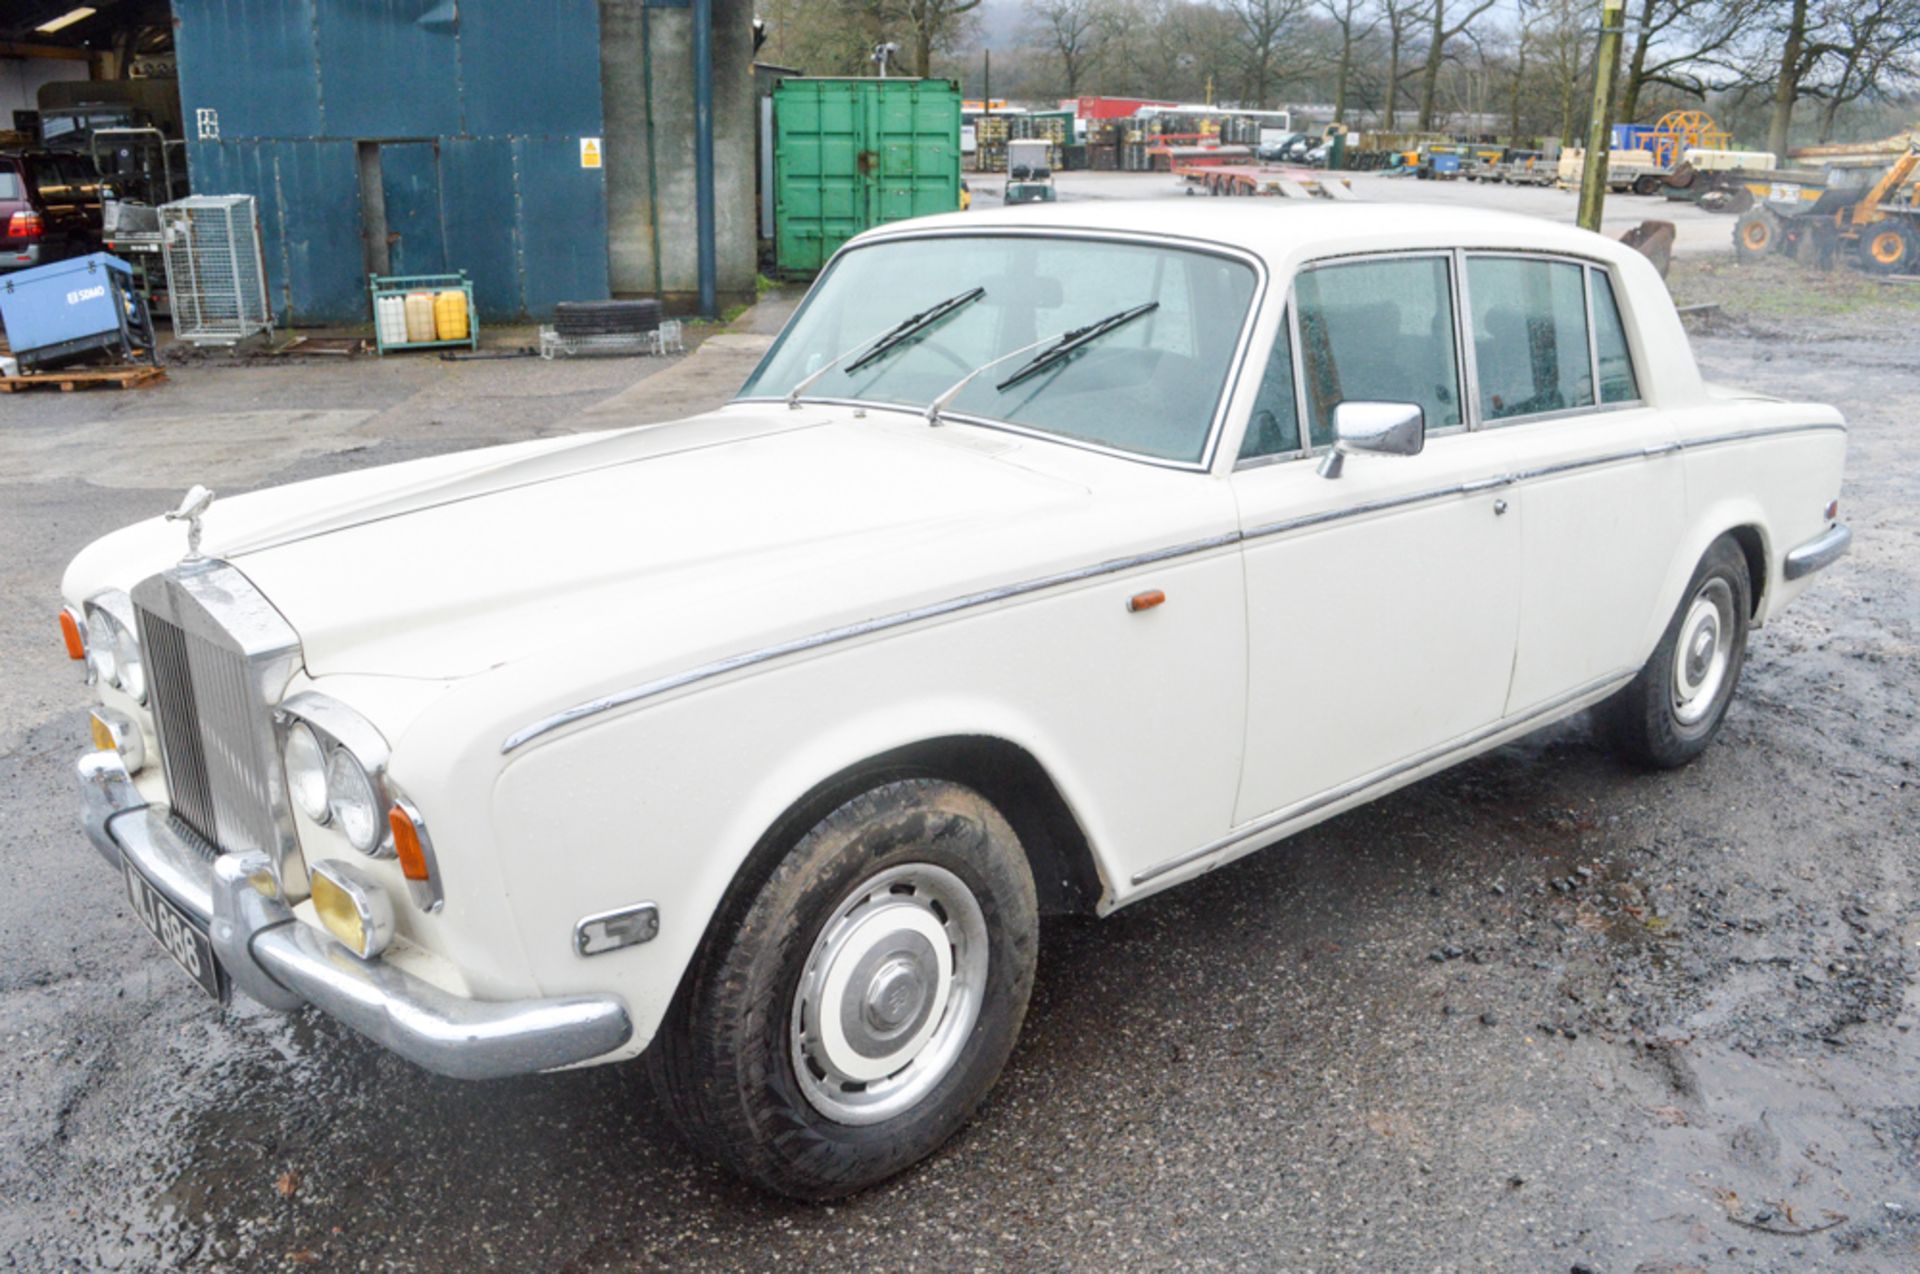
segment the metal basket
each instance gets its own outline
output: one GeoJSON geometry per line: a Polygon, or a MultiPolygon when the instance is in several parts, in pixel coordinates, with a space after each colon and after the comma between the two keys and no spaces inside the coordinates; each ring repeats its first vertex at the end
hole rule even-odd
{"type": "Polygon", "coordinates": [[[251,195],[195,196],[160,206],[158,212],[175,337],[197,344],[233,344],[258,332],[271,331],[273,320],[268,298],[255,201],[251,195]]]}

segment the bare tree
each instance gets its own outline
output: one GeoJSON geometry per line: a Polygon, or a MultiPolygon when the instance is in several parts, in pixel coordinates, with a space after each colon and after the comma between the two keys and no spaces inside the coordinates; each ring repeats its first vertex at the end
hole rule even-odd
{"type": "Polygon", "coordinates": [[[1320,6],[1338,31],[1339,45],[1334,92],[1334,123],[1345,122],[1346,106],[1356,46],[1377,30],[1382,14],[1367,11],[1371,0],[1320,0],[1320,6]]]}
{"type": "Polygon", "coordinates": [[[1824,53],[1806,95],[1824,101],[1818,140],[1828,142],[1836,130],[1841,110],[1855,102],[1913,90],[1920,79],[1920,0],[1877,0],[1858,6],[1840,6],[1830,11],[1824,53]]]}
{"type": "Polygon", "coordinates": [[[1447,0],[1431,0],[1430,33],[1420,99],[1419,127],[1422,131],[1433,129],[1440,71],[1447,44],[1461,35],[1479,18],[1493,7],[1498,0],[1466,0],[1473,6],[1451,26],[1447,23],[1447,0]]]}
{"type": "Polygon", "coordinates": [[[1059,62],[1064,79],[1066,97],[1077,97],[1084,77],[1100,57],[1103,38],[1109,28],[1096,0],[1027,0],[1026,7],[1030,26],[1048,53],[1059,62]]]}
{"type": "Polygon", "coordinates": [[[1628,49],[1620,77],[1614,117],[1622,121],[1634,122],[1639,114],[1643,91],[1650,86],[1663,86],[1694,97],[1704,97],[1710,86],[1709,75],[1715,56],[1732,46],[1756,8],[1778,0],[1639,0],[1638,23],[1630,27],[1628,49]]]}
{"type": "Polygon", "coordinates": [[[1230,8],[1239,22],[1250,93],[1255,108],[1265,108],[1269,103],[1269,89],[1293,68],[1286,55],[1289,49],[1291,31],[1304,12],[1305,0],[1231,0],[1230,8]]]}
{"type": "Polygon", "coordinates": [[[1427,19],[1428,15],[1422,0],[1382,0],[1389,36],[1389,51],[1383,110],[1386,128],[1389,132],[1396,128],[1400,83],[1410,72],[1403,63],[1419,28],[1427,19]]]}
{"type": "Polygon", "coordinates": [[[932,74],[932,59],[936,47],[946,48],[959,33],[964,16],[979,7],[981,0],[897,0],[884,10],[885,16],[906,25],[912,37],[913,66],[917,74],[925,76],[932,74]]]}

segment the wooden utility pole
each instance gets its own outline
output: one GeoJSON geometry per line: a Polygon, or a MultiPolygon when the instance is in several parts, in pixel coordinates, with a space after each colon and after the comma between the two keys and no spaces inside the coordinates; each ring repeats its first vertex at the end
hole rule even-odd
{"type": "Polygon", "coordinates": [[[1578,225],[1594,232],[1600,231],[1603,205],[1607,187],[1608,165],[1612,123],[1612,105],[1624,23],[1625,0],[1601,0],[1601,21],[1595,66],[1593,98],[1578,208],[1578,225]]]}

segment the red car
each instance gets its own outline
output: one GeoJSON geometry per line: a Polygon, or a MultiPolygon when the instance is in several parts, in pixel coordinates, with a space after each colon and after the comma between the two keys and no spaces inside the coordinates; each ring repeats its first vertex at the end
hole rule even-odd
{"type": "Polygon", "coordinates": [[[102,183],[85,156],[37,151],[0,152],[0,271],[22,269],[101,249],[102,183]]]}

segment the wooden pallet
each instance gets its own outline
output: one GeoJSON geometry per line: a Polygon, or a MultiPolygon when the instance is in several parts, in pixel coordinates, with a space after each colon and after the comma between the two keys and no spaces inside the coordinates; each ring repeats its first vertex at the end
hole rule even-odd
{"type": "Polygon", "coordinates": [[[0,392],[12,393],[24,390],[56,387],[63,392],[71,392],[77,389],[103,386],[123,389],[161,383],[167,379],[165,371],[157,367],[141,365],[128,367],[58,370],[34,374],[0,377],[0,392]]]}

